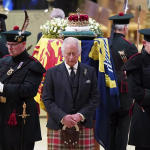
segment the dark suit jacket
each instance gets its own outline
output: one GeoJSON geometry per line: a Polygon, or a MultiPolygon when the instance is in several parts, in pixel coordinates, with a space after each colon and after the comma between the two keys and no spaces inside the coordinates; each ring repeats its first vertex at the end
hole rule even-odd
{"type": "Polygon", "coordinates": [[[96,72],[94,68],[90,66],[83,64],[79,63],[78,70],[80,72],[79,77],[79,84],[78,93],[76,97],[75,102],[73,102],[73,100],[71,88],[69,81],[69,75],[64,63],[61,64],[55,67],[51,68],[47,71],[43,90],[43,101],[49,115],[48,120],[47,127],[53,129],[59,129],[63,126],[61,124],[61,120],[66,114],[71,114],[73,107],[75,107],[75,113],[78,112],[84,115],[85,119],[86,120],[82,123],[85,127],[92,128],[93,118],[95,111],[96,108],[99,102],[99,96],[97,86],[97,81],[96,72]]]}

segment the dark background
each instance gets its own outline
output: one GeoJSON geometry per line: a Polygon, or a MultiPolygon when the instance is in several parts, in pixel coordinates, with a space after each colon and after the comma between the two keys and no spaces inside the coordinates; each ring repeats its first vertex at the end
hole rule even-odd
{"type": "Polygon", "coordinates": [[[14,10],[23,9],[44,9],[48,8],[48,2],[45,0],[12,0],[13,4],[13,8],[14,10]]]}
{"type": "MultiPolygon", "coordinates": [[[[49,7],[62,8],[60,9],[64,10],[66,17],[71,12],[76,12],[77,9],[80,2],[83,2],[84,5],[85,1],[86,0],[55,0],[51,2],[49,2],[46,0],[3,0],[3,4],[4,8],[8,8],[8,10],[22,10],[26,9],[29,10],[44,9],[48,9],[49,7]]],[[[92,0],[90,1],[97,2],[97,0],[96,0],[92,0]]]]}

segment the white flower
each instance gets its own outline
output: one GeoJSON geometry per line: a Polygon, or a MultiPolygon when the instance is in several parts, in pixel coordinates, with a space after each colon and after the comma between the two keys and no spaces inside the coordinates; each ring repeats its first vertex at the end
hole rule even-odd
{"type": "Polygon", "coordinates": [[[49,20],[43,25],[41,25],[40,29],[41,29],[44,36],[44,37],[51,38],[59,38],[60,31],[61,33],[65,28],[67,25],[67,21],[64,19],[58,18],[55,18],[51,19],[49,22],[49,20]]]}
{"type": "MultiPolygon", "coordinates": [[[[59,38],[60,33],[65,30],[65,29],[67,26],[67,21],[66,19],[58,18],[54,18],[50,20],[49,20],[43,25],[40,26],[40,28],[42,31],[44,37],[49,38],[59,38]]],[[[101,28],[100,24],[93,19],[91,18],[89,18],[89,24],[90,30],[96,33],[98,37],[99,36],[103,36],[103,34],[100,28],[101,28]]]]}
{"type": "Polygon", "coordinates": [[[90,30],[96,33],[98,37],[99,36],[103,36],[103,34],[100,28],[101,28],[101,25],[93,19],[91,18],[89,18],[89,22],[90,30]]]}

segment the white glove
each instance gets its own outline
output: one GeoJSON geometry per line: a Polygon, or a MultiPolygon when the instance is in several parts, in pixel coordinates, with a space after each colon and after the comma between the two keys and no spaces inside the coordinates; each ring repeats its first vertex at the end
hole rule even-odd
{"type": "Polygon", "coordinates": [[[3,93],[3,90],[4,84],[0,82],[0,93],[3,93]]]}

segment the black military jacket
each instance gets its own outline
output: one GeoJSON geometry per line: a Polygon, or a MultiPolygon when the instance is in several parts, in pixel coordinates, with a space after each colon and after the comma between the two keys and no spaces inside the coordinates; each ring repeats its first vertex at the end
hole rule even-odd
{"type": "Polygon", "coordinates": [[[6,143],[11,143],[15,144],[19,142],[23,138],[24,141],[29,142],[33,142],[39,140],[41,140],[41,134],[40,129],[39,118],[37,109],[37,105],[33,98],[36,94],[44,72],[45,72],[45,70],[41,64],[27,53],[25,50],[24,52],[20,54],[20,55],[13,58],[14,57],[8,56],[1,59],[0,60],[0,80],[4,85],[3,93],[0,96],[6,97],[6,103],[0,103],[0,108],[2,108],[3,112],[2,111],[3,114],[1,123],[3,124],[3,131],[4,135],[3,135],[6,143]],[[17,125],[12,126],[8,125],[8,122],[12,113],[16,113],[17,125]],[[30,115],[25,119],[25,125],[23,122],[21,115],[23,111],[23,105],[24,101],[26,104],[26,113],[30,115]]]}
{"type": "Polygon", "coordinates": [[[144,49],[142,53],[138,53],[132,57],[126,62],[125,67],[126,72],[127,70],[128,79],[130,84],[129,89],[130,96],[135,98],[136,102],[143,106],[150,105],[150,101],[143,101],[147,95],[148,91],[149,88],[150,90],[150,56],[144,49]],[[131,92],[130,90],[131,87],[131,92]]]}
{"type": "Polygon", "coordinates": [[[126,81],[125,76],[123,72],[124,63],[129,59],[129,57],[138,52],[138,51],[135,45],[126,40],[124,35],[119,33],[114,33],[114,36],[112,42],[111,52],[113,60],[115,71],[119,88],[120,92],[120,108],[123,110],[128,110],[131,102],[128,98],[127,93],[126,81]]]}
{"type": "Polygon", "coordinates": [[[112,52],[113,62],[114,60],[115,70],[117,71],[121,70],[121,68],[124,64],[123,60],[122,60],[120,52],[123,52],[126,58],[129,59],[129,57],[138,52],[138,51],[135,45],[132,43],[126,40],[124,35],[119,33],[115,33],[113,38],[111,52],[112,52]]]}
{"type": "Polygon", "coordinates": [[[4,56],[10,54],[8,52],[8,48],[6,46],[6,39],[4,35],[0,33],[0,58],[2,58],[4,56]]]}
{"type": "Polygon", "coordinates": [[[141,147],[150,147],[150,132],[149,134],[150,128],[150,56],[144,49],[143,52],[136,55],[127,61],[125,68],[127,72],[129,88],[129,94],[131,98],[135,100],[135,104],[134,106],[132,118],[131,122],[129,144],[134,145],[141,147]]]}

